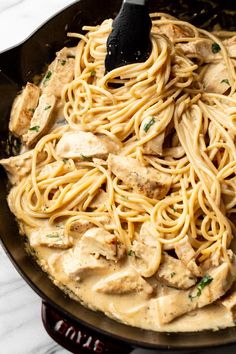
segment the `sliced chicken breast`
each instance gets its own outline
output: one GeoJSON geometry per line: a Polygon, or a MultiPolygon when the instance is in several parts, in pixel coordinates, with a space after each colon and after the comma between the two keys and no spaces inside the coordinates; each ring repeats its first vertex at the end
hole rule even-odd
{"type": "MultiPolygon", "coordinates": [[[[31,150],[16,156],[13,156],[9,158],[3,159],[0,160],[0,165],[2,165],[8,173],[9,179],[12,185],[17,184],[25,177],[31,172],[32,164],[32,162],[33,150],[31,150]]],[[[37,160],[39,163],[45,159],[45,153],[41,153],[37,156],[38,158],[37,160]]]]}
{"type": "Polygon", "coordinates": [[[197,279],[188,269],[181,261],[173,257],[172,257],[165,253],[162,257],[161,265],[160,266],[156,274],[157,279],[166,285],[177,289],[188,289],[197,283],[197,279]]]}
{"type": "Polygon", "coordinates": [[[176,243],[175,244],[175,251],[178,257],[186,266],[193,274],[199,277],[201,276],[201,270],[198,265],[197,266],[194,256],[195,258],[195,252],[191,244],[187,235],[185,237],[176,243]]]}
{"type": "Polygon", "coordinates": [[[56,58],[50,65],[40,85],[43,93],[50,95],[55,95],[57,98],[61,98],[61,94],[64,86],[72,81],[74,77],[75,53],[75,48],[68,48],[64,47],[61,51],[57,52],[56,58]]]}
{"type": "Polygon", "coordinates": [[[40,93],[40,88],[33,84],[28,82],[25,87],[22,91],[20,95],[17,96],[14,102],[11,112],[9,126],[9,130],[16,136],[20,137],[28,131],[30,124],[32,118],[35,110],[38,104],[40,93]]]}
{"type": "Polygon", "coordinates": [[[125,250],[118,241],[117,237],[109,232],[102,228],[94,227],[95,228],[88,229],[81,238],[80,245],[81,252],[91,254],[97,257],[102,256],[108,260],[112,260],[117,261],[124,255],[125,250]]]}
{"type": "Polygon", "coordinates": [[[192,57],[198,56],[199,57],[203,60],[203,62],[209,63],[213,61],[222,59],[222,56],[220,52],[221,49],[212,40],[204,38],[199,38],[199,39],[185,43],[180,43],[176,45],[177,48],[184,52],[185,55],[192,57]]]}
{"type": "Polygon", "coordinates": [[[43,94],[40,98],[38,107],[35,111],[31,121],[30,126],[26,134],[23,135],[23,140],[26,144],[28,146],[33,146],[42,136],[43,135],[47,133],[53,124],[53,111],[56,101],[55,95],[51,95],[43,94]]]}
{"type": "Polygon", "coordinates": [[[111,145],[106,138],[106,141],[95,135],[93,133],[81,131],[76,132],[69,132],[64,134],[58,143],[56,148],[56,152],[59,157],[66,158],[78,159],[84,161],[94,158],[100,158],[104,159],[108,157],[109,152],[113,152],[114,148],[113,141],[111,145]]]}
{"type": "Polygon", "coordinates": [[[65,233],[65,232],[64,228],[53,227],[50,227],[46,228],[40,228],[32,232],[30,238],[30,244],[32,247],[41,246],[45,246],[50,248],[61,249],[67,249],[71,247],[72,243],[68,236],[65,233]]]}
{"type": "Polygon", "coordinates": [[[234,269],[233,273],[228,264],[229,263],[224,262],[220,266],[209,271],[202,279],[199,283],[190,290],[180,290],[170,295],[166,296],[159,297],[157,300],[158,308],[158,314],[160,323],[169,323],[174,319],[184,314],[212,303],[218,299],[225,294],[227,290],[229,290],[235,280],[235,269],[234,269]]]}
{"type": "Polygon", "coordinates": [[[224,94],[230,87],[229,79],[227,70],[225,65],[222,61],[218,63],[214,63],[207,65],[207,67],[202,78],[203,87],[206,92],[224,94]]]}
{"type": "Polygon", "coordinates": [[[71,250],[62,257],[62,266],[65,273],[70,278],[76,281],[81,281],[91,276],[101,274],[106,274],[108,266],[107,262],[103,259],[97,259],[93,256],[86,253],[86,254],[82,253],[78,247],[74,247],[76,248],[71,250]]]}
{"type": "Polygon", "coordinates": [[[193,35],[187,27],[184,28],[176,25],[174,24],[163,24],[158,27],[160,33],[164,35],[168,38],[173,42],[181,38],[186,38],[193,37],[193,35]]]}
{"type": "Polygon", "coordinates": [[[131,268],[114,274],[98,282],[93,288],[93,290],[104,293],[109,294],[126,294],[134,292],[143,292],[147,294],[152,294],[153,290],[152,286],[139,275],[135,270],[131,268]]]}
{"type": "Polygon", "coordinates": [[[168,174],[160,173],[151,167],[144,167],[135,159],[128,157],[112,155],[114,154],[110,154],[108,158],[108,166],[112,173],[118,177],[121,180],[128,186],[134,190],[135,192],[143,194],[149,198],[160,199],[164,198],[168,192],[170,188],[171,182],[171,178],[168,174]]]}

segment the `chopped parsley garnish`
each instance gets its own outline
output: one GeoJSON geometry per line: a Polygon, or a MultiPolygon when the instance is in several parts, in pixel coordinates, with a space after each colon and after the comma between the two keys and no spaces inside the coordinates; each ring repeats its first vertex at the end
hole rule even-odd
{"type": "Polygon", "coordinates": [[[212,282],[213,278],[210,275],[206,274],[201,280],[199,283],[197,287],[197,291],[196,295],[189,294],[189,298],[191,299],[192,302],[192,299],[200,296],[202,292],[203,289],[212,282]]]}
{"type": "Polygon", "coordinates": [[[46,75],[43,83],[45,84],[51,77],[52,76],[52,72],[50,71],[48,71],[46,75]]]}
{"type": "Polygon", "coordinates": [[[150,128],[155,122],[155,118],[153,117],[149,122],[144,125],[144,131],[147,132],[148,132],[148,131],[150,128]]]}
{"type": "Polygon", "coordinates": [[[45,107],[44,110],[47,110],[51,108],[51,105],[49,105],[45,107]]]}
{"type": "Polygon", "coordinates": [[[221,83],[225,83],[229,85],[230,86],[229,80],[228,79],[224,79],[221,81],[221,83]]]}
{"type": "Polygon", "coordinates": [[[47,234],[46,237],[51,238],[58,238],[60,236],[59,233],[55,232],[57,233],[47,234]]]}
{"type": "Polygon", "coordinates": [[[29,128],[30,131],[34,131],[39,132],[40,128],[41,127],[37,125],[29,128]]]}
{"type": "Polygon", "coordinates": [[[175,207],[172,208],[175,213],[177,211],[175,207]]]}
{"type": "Polygon", "coordinates": [[[73,55],[67,55],[67,57],[68,59],[73,58],[75,58],[75,56],[73,55]]]}
{"type": "Polygon", "coordinates": [[[218,53],[221,49],[222,48],[218,45],[220,44],[214,43],[212,45],[212,51],[214,54],[218,53]]]}
{"type": "Polygon", "coordinates": [[[96,71],[92,70],[90,73],[90,76],[95,76],[96,75],[96,71]]]}
{"type": "Polygon", "coordinates": [[[28,111],[32,113],[36,112],[35,111],[35,109],[33,108],[29,108],[28,111]]]}
{"type": "Polygon", "coordinates": [[[177,274],[174,272],[172,272],[170,275],[171,279],[172,278],[177,274]]]}
{"type": "Polygon", "coordinates": [[[86,156],[82,154],[80,154],[82,160],[85,161],[92,161],[92,157],[86,156]]]}
{"type": "Polygon", "coordinates": [[[129,250],[128,255],[129,256],[133,256],[134,255],[134,251],[133,250],[129,250]]]}
{"type": "Polygon", "coordinates": [[[59,59],[60,62],[63,67],[66,63],[66,60],[63,60],[59,59]]]}

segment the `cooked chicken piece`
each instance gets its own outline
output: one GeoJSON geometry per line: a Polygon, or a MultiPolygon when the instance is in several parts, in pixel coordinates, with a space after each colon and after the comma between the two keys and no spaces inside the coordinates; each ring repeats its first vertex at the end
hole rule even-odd
{"type": "Polygon", "coordinates": [[[70,230],[71,232],[77,234],[75,235],[81,236],[88,230],[92,228],[94,228],[95,225],[87,220],[83,219],[79,219],[81,220],[76,220],[71,223],[70,230]]]}
{"type": "Polygon", "coordinates": [[[163,154],[165,157],[172,156],[170,157],[175,156],[176,159],[178,159],[182,158],[185,154],[185,152],[182,146],[177,146],[175,147],[165,148],[163,152],[163,154]]]}
{"type": "Polygon", "coordinates": [[[141,275],[146,278],[148,278],[154,275],[155,274],[157,269],[156,264],[153,260],[155,257],[157,250],[156,252],[156,247],[154,247],[150,246],[139,240],[135,240],[132,245],[131,252],[131,256],[132,256],[131,260],[134,267],[139,273],[141,275]]]}
{"type": "Polygon", "coordinates": [[[23,135],[23,140],[26,144],[27,146],[31,146],[35,144],[42,136],[43,135],[47,133],[51,127],[53,123],[53,117],[52,113],[56,102],[55,96],[51,95],[43,94],[40,98],[38,107],[36,109],[32,118],[30,126],[27,133],[23,135]]]}
{"type": "Polygon", "coordinates": [[[197,279],[186,267],[181,261],[172,257],[165,253],[164,255],[163,253],[161,264],[156,274],[157,279],[161,281],[165,285],[179,289],[188,289],[197,283],[197,279]]]}
{"type": "Polygon", "coordinates": [[[108,156],[109,152],[113,152],[113,144],[110,145],[107,141],[104,141],[99,137],[89,132],[78,131],[76,132],[68,132],[64,134],[60,140],[57,145],[56,150],[57,155],[63,158],[67,158],[78,159],[84,161],[91,159],[94,157],[105,159],[108,156]]]}
{"type": "Polygon", "coordinates": [[[80,246],[81,252],[95,255],[96,257],[103,256],[108,260],[112,260],[117,261],[124,255],[124,247],[120,246],[117,237],[104,229],[102,228],[94,227],[87,230],[82,237],[80,242],[80,246]]]}
{"type": "Polygon", "coordinates": [[[66,274],[72,279],[77,281],[81,281],[85,278],[93,275],[102,274],[106,274],[108,266],[108,262],[103,259],[97,259],[93,256],[81,252],[77,246],[75,249],[71,250],[67,254],[63,255],[62,262],[63,269],[66,274]]]}
{"type": "Polygon", "coordinates": [[[161,199],[165,197],[168,192],[170,188],[171,182],[171,178],[168,174],[160,173],[151,167],[144,167],[135,159],[128,157],[112,155],[111,153],[108,158],[108,166],[111,171],[115,175],[136,192],[143,194],[150,198],[161,199]]]}
{"type": "Polygon", "coordinates": [[[160,33],[163,34],[173,42],[177,39],[184,38],[193,37],[193,34],[191,34],[188,28],[184,28],[176,25],[174,24],[163,24],[158,27],[160,33]]]}
{"type": "Polygon", "coordinates": [[[46,165],[42,168],[39,174],[39,177],[48,178],[50,175],[50,177],[61,176],[65,174],[74,170],[74,165],[72,161],[73,160],[65,159],[62,161],[56,161],[46,165]]]}
{"type": "Polygon", "coordinates": [[[104,160],[100,158],[93,158],[94,165],[95,164],[99,166],[107,166],[107,161],[104,160]]]}
{"type": "Polygon", "coordinates": [[[176,45],[177,49],[178,48],[185,53],[184,54],[191,57],[198,56],[205,62],[208,63],[212,61],[222,59],[222,54],[221,56],[220,50],[216,52],[214,52],[214,44],[211,39],[201,38],[187,43],[181,43],[176,45]]]}
{"type": "Polygon", "coordinates": [[[165,136],[165,132],[162,132],[157,136],[149,141],[143,145],[143,150],[144,154],[157,155],[162,155],[163,153],[163,147],[165,136]]]}
{"type": "Polygon", "coordinates": [[[45,246],[51,248],[66,249],[71,248],[72,244],[69,238],[65,233],[64,228],[54,227],[50,227],[46,228],[40,228],[32,232],[30,236],[30,244],[32,247],[41,246],[45,246]]]}
{"type": "Polygon", "coordinates": [[[157,242],[156,231],[154,227],[151,222],[147,221],[143,223],[140,229],[140,237],[144,244],[154,247],[156,247],[157,242]]]}
{"type": "Polygon", "coordinates": [[[33,114],[38,104],[40,94],[40,90],[37,86],[33,84],[28,82],[20,95],[18,95],[14,101],[10,116],[9,129],[14,135],[20,137],[28,131],[33,114]]]}
{"type": "MultiPolygon", "coordinates": [[[[17,184],[25,177],[31,172],[32,164],[33,149],[22,154],[8,158],[0,160],[0,165],[2,165],[8,173],[9,179],[12,185],[17,184]]],[[[39,162],[43,161],[45,157],[45,153],[39,153],[37,156],[37,161],[39,162]]]]}
{"type": "MultiPolygon", "coordinates": [[[[75,220],[71,223],[70,230],[72,232],[78,236],[82,236],[86,231],[92,228],[96,227],[96,223],[94,223],[85,219],[81,218],[77,219],[79,220],[75,220]]],[[[109,224],[111,221],[109,216],[96,216],[98,217],[93,217],[94,221],[106,225],[104,224],[109,224]]]]}
{"type": "Polygon", "coordinates": [[[158,134],[153,138],[145,143],[142,147],[145,154],[158,155],[162,155],[163,151],[163,146],[165,137],[168,132],[171,128],[170,124],[172,120],[174,111],[174,104],[171,104],[168,108],[163,110],[158,116],[148,116],[144,118],[140,126],[140,137],[145,138],[153,134],[158,134]]]}
{"type": "Polygon", "coordinates": [[[103,134],[98,134],[97,136],[100,140],[106,144],[109,150],[109,152],[113,153],[114,154],[118,154],[120,151],[120,146],[113,140],[107,136],[103,134]]]}
{"type": "Polygon", "coordinates": [[[159,259],[161,250],[160,249],[160,245],[157,239],[156,231],[152,225],[148,220],[141,227],[139,235],[141,237],[133,241],[129,256],[130,255],[132,256],[130,259],[135,269],[144,277],[149,277],[153,276],[156,272],[159,265],[156,260],[159,259]]]}
{"type": "Polygon", "coordinates": [[[93,290],[107,294],[127,294],[133,292],[144,292],[149,295],[153,292],[153,287],[141,277],[133,268],[126,270],[113,274],[102,280],[97,283],[93,288],[93,290]]]}
{"type": "Polygon", "coordinates": [[[75,51],[74,48],[64,48],[58,52],[55,60],[50,64],[46,73],[40,85],[43,93],[50,95],[54,95],[58,98],[62,97],[61,96],[62,90],[66,84],[70,83],[73,80],[74,76],[75,51]]]}
{"type": "Polygon", "coordinates": [[[235,282],[232,288],[229,292],[220,302],[223,306],[225,306],[230,312],[231,310],[232,315],[234,320],[236,320],[236,285],[235,282]]]}
{"type": "MultiPolygon", "coordinates": [[[[232,272],[227,262],[223,262],[219,267],[211,269],[202,279],[195,287],[190,290],[179,290],[179,292],[175,292],[171,295],[160,297],[157,300],[158,314],[160,323],[169,323],[174,319],[184,314],[212,303],[218,299],[226,293],[226,292],[232,285],[235,280],[235,270],[232,272]]],[[[233,266],[235,269],[235,264],[233,266]]]]}
{"type": "Polygon", "coordinates": [[[108,193],[101,189],[100,189],[98,193],[96,195],[92,201],[89,206],[91,208],[96,208],[96,209],[102,206],[107,205],[108,200],[109,198],[108,193]]]}
{"type": "Polygon", "coordinates": [[[210,269],[213,267],[216,267],[220,265],[224,260],[224,259],[222,256],[222,251],[221,247],[219,247],[211,253],[210,257],[205,260],[200,266],[203,273],[205,273],[210,269]]]}
{"type": "Polygon", "coordinates": [[[218,63],[214,63],[207,65],[207,67],[202,78],[202,81],[204,89],[207,92],[223,94],[230,88],[228,73],[224,63],[220,62],[218,63]]]}
{"type": "Polygon", "coordinates": [[[15,196],[17,192],[17,186],[11,188],[9,193],[7,197],[7,199],[8,205],[12,213],[17,217],[17,212],[15,202],[16,198],[15,196]]]}
{"type": "Polygon", "coordinates": [[[186,235],[185,237],[176,243],[175,244],[175,251],[178,257],[194,275],[198,276],[198,277],[202,275],[201,273],[201,269],[198,266],[195,261],[195,253],[189,240],[188,236],[186,235]]]}
{"type": "Polygon", "coordinates": [[[234,36],[232,37],[224,40],[223,43],[226,47],[229,55],[231,58],[236,58],[236,36],[234,36]]]}
{"type": "Polygon", "coordinates": [[[33,152],[32,150],[19,155],[8,158],[0,160],[0,163],[5,169],[8,172],[10,181],[13,185],[19,183],[22,178],[28,175],[31,170],[32,164],[32,160],[33,152]]]}

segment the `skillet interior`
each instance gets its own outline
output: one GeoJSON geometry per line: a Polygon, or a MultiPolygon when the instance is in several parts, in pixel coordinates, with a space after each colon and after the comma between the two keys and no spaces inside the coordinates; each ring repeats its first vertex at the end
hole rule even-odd
{"type": "MultiPolygon", "coordinates": [[[[23,237],[19,236],[17,225],[7,206],[6,199],[8,187],[6,175],[1,168],[0,173],[0,233],[3,246],[18,270],[31,287],[43,298],[69,316],[99,331],[139,346],[161,348],[176,348],[176,349],[209,347],[236,342],[236,328],[227,329],[217,332],[205,332],[190,334],[163,334],[149,331],[145,331],[120,324],[109,319],[102,314],[93,312],[85,308],[78,303],[66,297],[58,288],[53,285],[46,275],[25,251],[23,237]]],[[[55,51],[66,45],[73,45],[73,41],[66,38],[66,30],[73,31],[80,31],[83,24],[98,24],[105,18],[114,17],[120,7],[121,1],[117,0],[81,0],[67,8],[44,25],[37,31],[24,43],[0,55],[0,68],[15,84],[10,81],[0,73],[0,127],[1,157],[11,154],[13,150],[12,140],[9,147],[9,141],[7,124],[11,104],[18,89],[35,75],[43,71],[45,64],[51,61],[55,51]]],[[[191,1],[176,0],[174,9],[170,0],[150,0],[150,11],[163,11],[171,13],[204,28],[210,28],[219,20],[226,29],[226,11],[219,8],[220,0],[214,2],[210,1],[196,1],[196,14],[191,10],[191,1]]],[[[227,23],[227,29],[231,30],[236,29],[236,16],[230,13],[227,23]]],[[[235,8],[235,4],[226,0],[223,5],[230,9],[235,8]]]]}

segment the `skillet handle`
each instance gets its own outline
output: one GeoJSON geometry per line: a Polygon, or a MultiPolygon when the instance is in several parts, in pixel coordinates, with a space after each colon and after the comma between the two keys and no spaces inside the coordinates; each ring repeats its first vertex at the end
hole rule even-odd
{"type": "Polygon", "coordinates": [[[130,354],[134,348],[124,343],[119,342],[115,339],[110,338],[96,332],[88,328],[83,325],[79,325],[72,320],[67,318],[57,310],[46,302],[42,302],[42,318],[43,324],[48,334],[59,344],[66,349],[75,354],[104,354],[130,354]]]}

